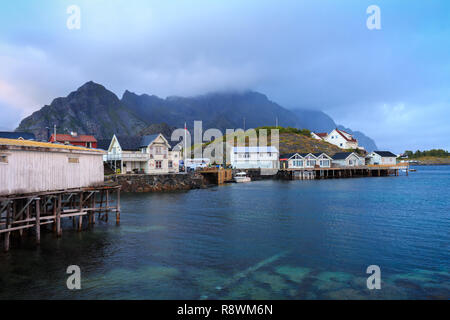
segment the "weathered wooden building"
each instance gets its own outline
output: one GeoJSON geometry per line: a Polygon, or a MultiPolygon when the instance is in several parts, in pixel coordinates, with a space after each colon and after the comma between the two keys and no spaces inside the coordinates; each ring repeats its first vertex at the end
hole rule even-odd
{"type": "Polygon", "coordinates": [[[25,140],[5,139],[0,139],[0,195],[33,193],[39,192],[98,186],[103,184],[104,180],[103,157],[104,151],[73,146],[25,140]]]}
{"type": "Polygon", "coordinates": [[[79,231],[83,230],[83,221],[88,225],[95,224],[97,213],[99,220],[108,221],[108,212],[116,212],[116,223],[120,222],[120,185],[104,184],[103,155],[104,151],[69,145],[14,139],[0,139],[0,238],[3,242],[3,250],[8,251],[10,247],[10,238],[15,235],[22,237],[33,232],[36,238],[36,243],[40,244],[41,227],[52,226],[53,231],[59,238],[62,234],[62,218],[73,220],[73,227],[79,231]]]}

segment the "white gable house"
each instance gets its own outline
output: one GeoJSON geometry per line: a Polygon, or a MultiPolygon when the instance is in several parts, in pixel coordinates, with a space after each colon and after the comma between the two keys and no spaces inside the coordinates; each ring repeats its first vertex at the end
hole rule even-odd
{"type": "Polygon", "coordinates": [[[284,165],[284,169],[303,169],[319,167],[322,168],[330,168],[332,164],[332,158],[324,153],[290,153],[288,154],[284,154],[280,156],[280,160],[284,165]]]}
{"type": "Polygon", "coordinates": [[[342,149],[357,149],[358,147],[358,143],[356,139],[354,139],[352,135],[342,130],[340,130],[336,128],[324,138],[325,141],[335,145],[342,149]]]}
{"type": "Polygon", "coordinates": [[[108,163],[117,173],[145,173],[149,174],[160,173],[175,173],[179,171],[179,163],[181,156],[181,151],[177,150],[171,150],[171,147],[166,138],[161,134],[155,134],[141,137],[127,136],[118,136],[114,135],[107,150],[108,154],[104,157],[104,161],[108,163]]]}
{"type": "Polygon", "coordinates": [[[341,152],[334,155],[333,154],[332,161],[333,165],[339,167],[344,167],[361,166],[365,165],[365,159],[353,152],[341,152]]]}
{"type": "Polygon", "coordinates": [[[376,165],[395,165],[396,163],[397,155],[393,154],[392,152],[386,151],[374,151],[372,152],[366,156],[367,164],[376,165]]]}
{"type": "Polygon", "coordinates": [[[232,147],[230,157],[230,163],[233,168],[240,169],[250,169],[254,168],[273,169],[279,169],[279,153],[276,147],[272,146],[266,147],[232,147]]]}

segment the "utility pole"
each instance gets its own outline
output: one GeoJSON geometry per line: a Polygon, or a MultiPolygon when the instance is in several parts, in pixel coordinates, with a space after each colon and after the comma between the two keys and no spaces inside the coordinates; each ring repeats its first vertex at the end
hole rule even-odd
{"type": "Polygon", "coordinates": [[[56,124],[54,124],[54,142],[55,144],[57,140],[56,139],[56,124]]]}
{"type": "Polygon", "coordinates": [[[186,121],[185,123],[184,140],[184,165],[185,173],[187,173],[187,158],[186,154],[187,150],[187,139],[186,141],[187,132],[186,121]]]}
{"type": "Polygon", "coordinates": [[[278,117],[276,117],[276,127],[278,127],[278,117]]]}

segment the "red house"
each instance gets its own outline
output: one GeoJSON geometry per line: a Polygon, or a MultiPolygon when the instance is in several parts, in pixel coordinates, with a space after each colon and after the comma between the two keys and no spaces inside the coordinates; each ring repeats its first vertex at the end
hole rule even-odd
{"type": "MultiPolygon", "coordinates": [[[[78,135],[77,133],[73,132],[70,134],[56,134],[56,142],[62,143],[64,144],[68,144],[90,148],[97,148],[97,141],[95,137],[91,135],[78,135]]],[[[52,134],[49,140],[49,142],[55,142],[54,135],[55,134],[52,134]]]]}

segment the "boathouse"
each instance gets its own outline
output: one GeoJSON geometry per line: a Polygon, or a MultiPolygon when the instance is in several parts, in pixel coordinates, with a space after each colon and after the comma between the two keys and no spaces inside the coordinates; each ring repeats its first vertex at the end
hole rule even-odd
{"type": "Polygon", "coordinates": [[[332,164],[332,158],[324,153],[287,153],[289,154],[284,154],[280,156],[280,165],[282,169],[298,169],[313,168],[317,167],[322,168],[330,168],[332,164]]]}
{"type": "Polygon", "coordinates": [[[372,152],[366,156],[366,160],[367,164],[374,165],[392,165],[396,164],[396,162],[397,156],[391,152],[389,151],[374,151],[372,152]]]}
{"type": "Polygon", "coordinates": [[[10,247],[10,239],[15,236],[22,237],[34,233],[37,245],[40,243],[41,227],[52,227],[53,231],[59,238],[62,234],[62,218],[72,219],[73,225],[80,232],[83,228],[83,220],[90,225],[95,224],[97,212],[99,220],[108,221],[108,212],[116,212],[116,224],[120,223],[120,185],[104,184],[103,155],[105,151],[63,144],[14,139],[0,139],[0,238],[3,242],[4,251],[8,251],[10,247]],[[115,199],[110,197],[115,193],[115,199]]]}
{"type": "Polygon", "coordinates": [[[104,181],[103,160],[103,151],[99,150],[60,144],[14,139],[6,139],[0,138],[0,196],[12,194],[23,194],[95,186],[102,185],[104,181]]]}
{"type": "Polygon", "coordinates": [[[334,166],[341,167],[365,166],[365,159],[361,157],[357,154],[353,152],[341,152],[333,155],[332,160],[333,158],[332,163],[334,166]]]}

